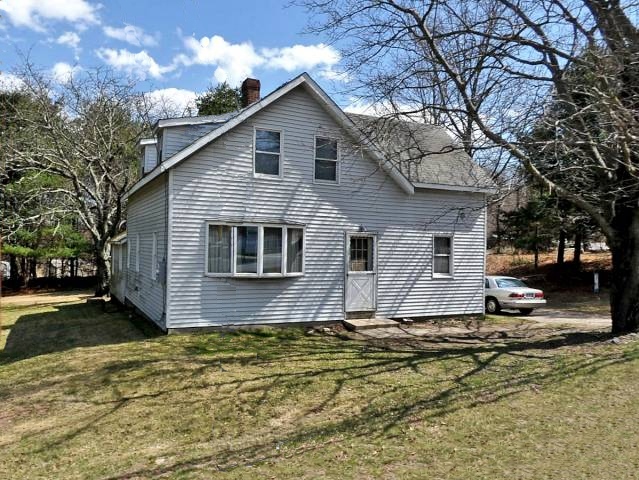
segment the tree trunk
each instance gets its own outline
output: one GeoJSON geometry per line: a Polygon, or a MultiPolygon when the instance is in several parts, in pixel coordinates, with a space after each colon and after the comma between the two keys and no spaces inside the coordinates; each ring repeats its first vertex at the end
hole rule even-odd
{"type": "Polygon", "coordinates": [[[539,226],[535,224],[534,235],[534,242],[533,246],[534,254],[534,271],[538,270],[539,264],[539,245],[538,238],[539,226]]]}
{"type": "Polygon", "coordinates": [[[576,231],[574,241],[574,246],[573,263],[576,268],[580,270],[581,264],[581,255],[583,235],[583,231],[581,226],[579,225],[576,231]]]}
{"type": "Polygon", "coordinates": [[[18,263],[15,255],[11,254],[9,257],[10,270],[9,274],[10,278],[9,285],[13,288],[20,288],[22,283],[20,279],[20,273],[18,267],[18,263]]]}
{"type": "Polygon", "coordinates": [[[29,268],[29,279],[33,280],[37,278],[37,259],[35,258],[31,258],[28,260],[29,268]]]}
{"type": "Polygon", "coordinates": [[[557,254],[557,259],[556,263],[559,265],[563,265],[564,263],[565,250],[566,240],[566,231],[562,228],[559,232],[559,238],[557,254]]]}
{"type": "Polygon", "coordinates": [[[612,250],[613,267],[610,296],[612,320],[612,332],[618,334],[637,331],[639,327],[639,246],[636,242],[639,238],[634,238],[632,251],[616,248],[612,250]]]}
{"type": "Polygon", "coordinates": [[[101,296],[109,294],[110,274],[110,247],[108,243],[105,244],[98,247],[95,252],[96,272],[96,287],[95,296],[101,296]]]}

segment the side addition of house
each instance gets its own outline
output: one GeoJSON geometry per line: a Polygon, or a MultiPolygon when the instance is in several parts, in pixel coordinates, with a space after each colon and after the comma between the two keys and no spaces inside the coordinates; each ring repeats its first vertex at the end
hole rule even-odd
{"type": "Polygon", "coordinates": [[[159,120],[154,129],[154,138],[141,142],[141,178],[128,193],[127,233],[113,240],[113,293],[120,301],[130,303],[164,330],[217,326],[337,321],[352,316],[417,317],[484,313],[485,198],[491,187],[488,177],[459,150],[449,148],[453,143],[443,130],[428,125],[394,121],[384,125],[371,117],[345,114],[307,74],[303,74],[261,99],[259,80],[247,79],[243,85],[243,108],[231,114],[159,120]]]}

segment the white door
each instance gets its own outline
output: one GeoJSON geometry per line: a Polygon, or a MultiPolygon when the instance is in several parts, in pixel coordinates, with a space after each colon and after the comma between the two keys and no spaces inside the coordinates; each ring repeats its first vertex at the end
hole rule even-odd
{"type": "Polygon", "coordinates": [[[377,270],[376,243],[377,238],[375,234],[365,233],[346,233],[345,272],[345,312],[373,311],[376,309],[377,270]]]}

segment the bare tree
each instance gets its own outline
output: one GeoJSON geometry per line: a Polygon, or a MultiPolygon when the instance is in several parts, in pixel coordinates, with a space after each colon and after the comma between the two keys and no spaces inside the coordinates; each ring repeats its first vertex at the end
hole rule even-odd
{"type": "Polygon", "coordinates": [[[148,131],[148,99],[136,91],[136,84],[114,76],[108,70],[86,70],[61,82],[55,81],[26,62],[23,68],[17,72],[23,83],[21,95],[28,97],[29,108],[20,108],[25,102],[15,104],[16,108],[7,113],[10,120],[21,127],[12,138],[5,138],[3,145],[8,164],[6,169],[28,178],[45,177],[54,180],[43,182],[33,182],[33,191],[23,192],[25,196],[45,200],[38,209],[32,209],[33,218],[16,220],[38,222],[42,217],[53,218],[71,214],[82,222],[91,239],[97,272],[96,296],[108,292],[110,250],[109,241],[116,233],[124,213],[123,195],[137,179],[137,140],[148,131]]]}
{"type": "Polygon", "coordinates": [[[602,230],[612,250],[613,266],[611,297],[613,332],[635,331],[639,326],[639,128],[639,37],[636,5],[612,0],[386,0],[369,1],[347,0],[334,1],[312,0],[302,2],[317,15],[312,30],[327,33],[343,48],[344,60],[360,93],[372,92],[375,96],[397,99],[396,104],[416,104],[398,100],[421,98],[423,112],[436,109],[464,120],[472,132],[520,163],[538,182],[589,215],[602,230]],[[557,161],[538,165],[528,153],[533,148],[556,154],[557,161]],[[530,134],[542,123],[551,134],[544,139],[530,134]],[[560,104],[562,115],[547,114],[560,104]],[[434,91],[438,95],[423,95],[423,90],[434,91]]]}

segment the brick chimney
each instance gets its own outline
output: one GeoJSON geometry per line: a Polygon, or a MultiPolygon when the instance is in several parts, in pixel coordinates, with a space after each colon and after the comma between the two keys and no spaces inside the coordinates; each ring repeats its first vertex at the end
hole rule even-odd
{"type": "Polygon", "coordinates": [[[248,78],[243,81],[241,88],[241,97],[242,107],[246,107],[260,100],[260,82],[258,79],[248,78]]]}

